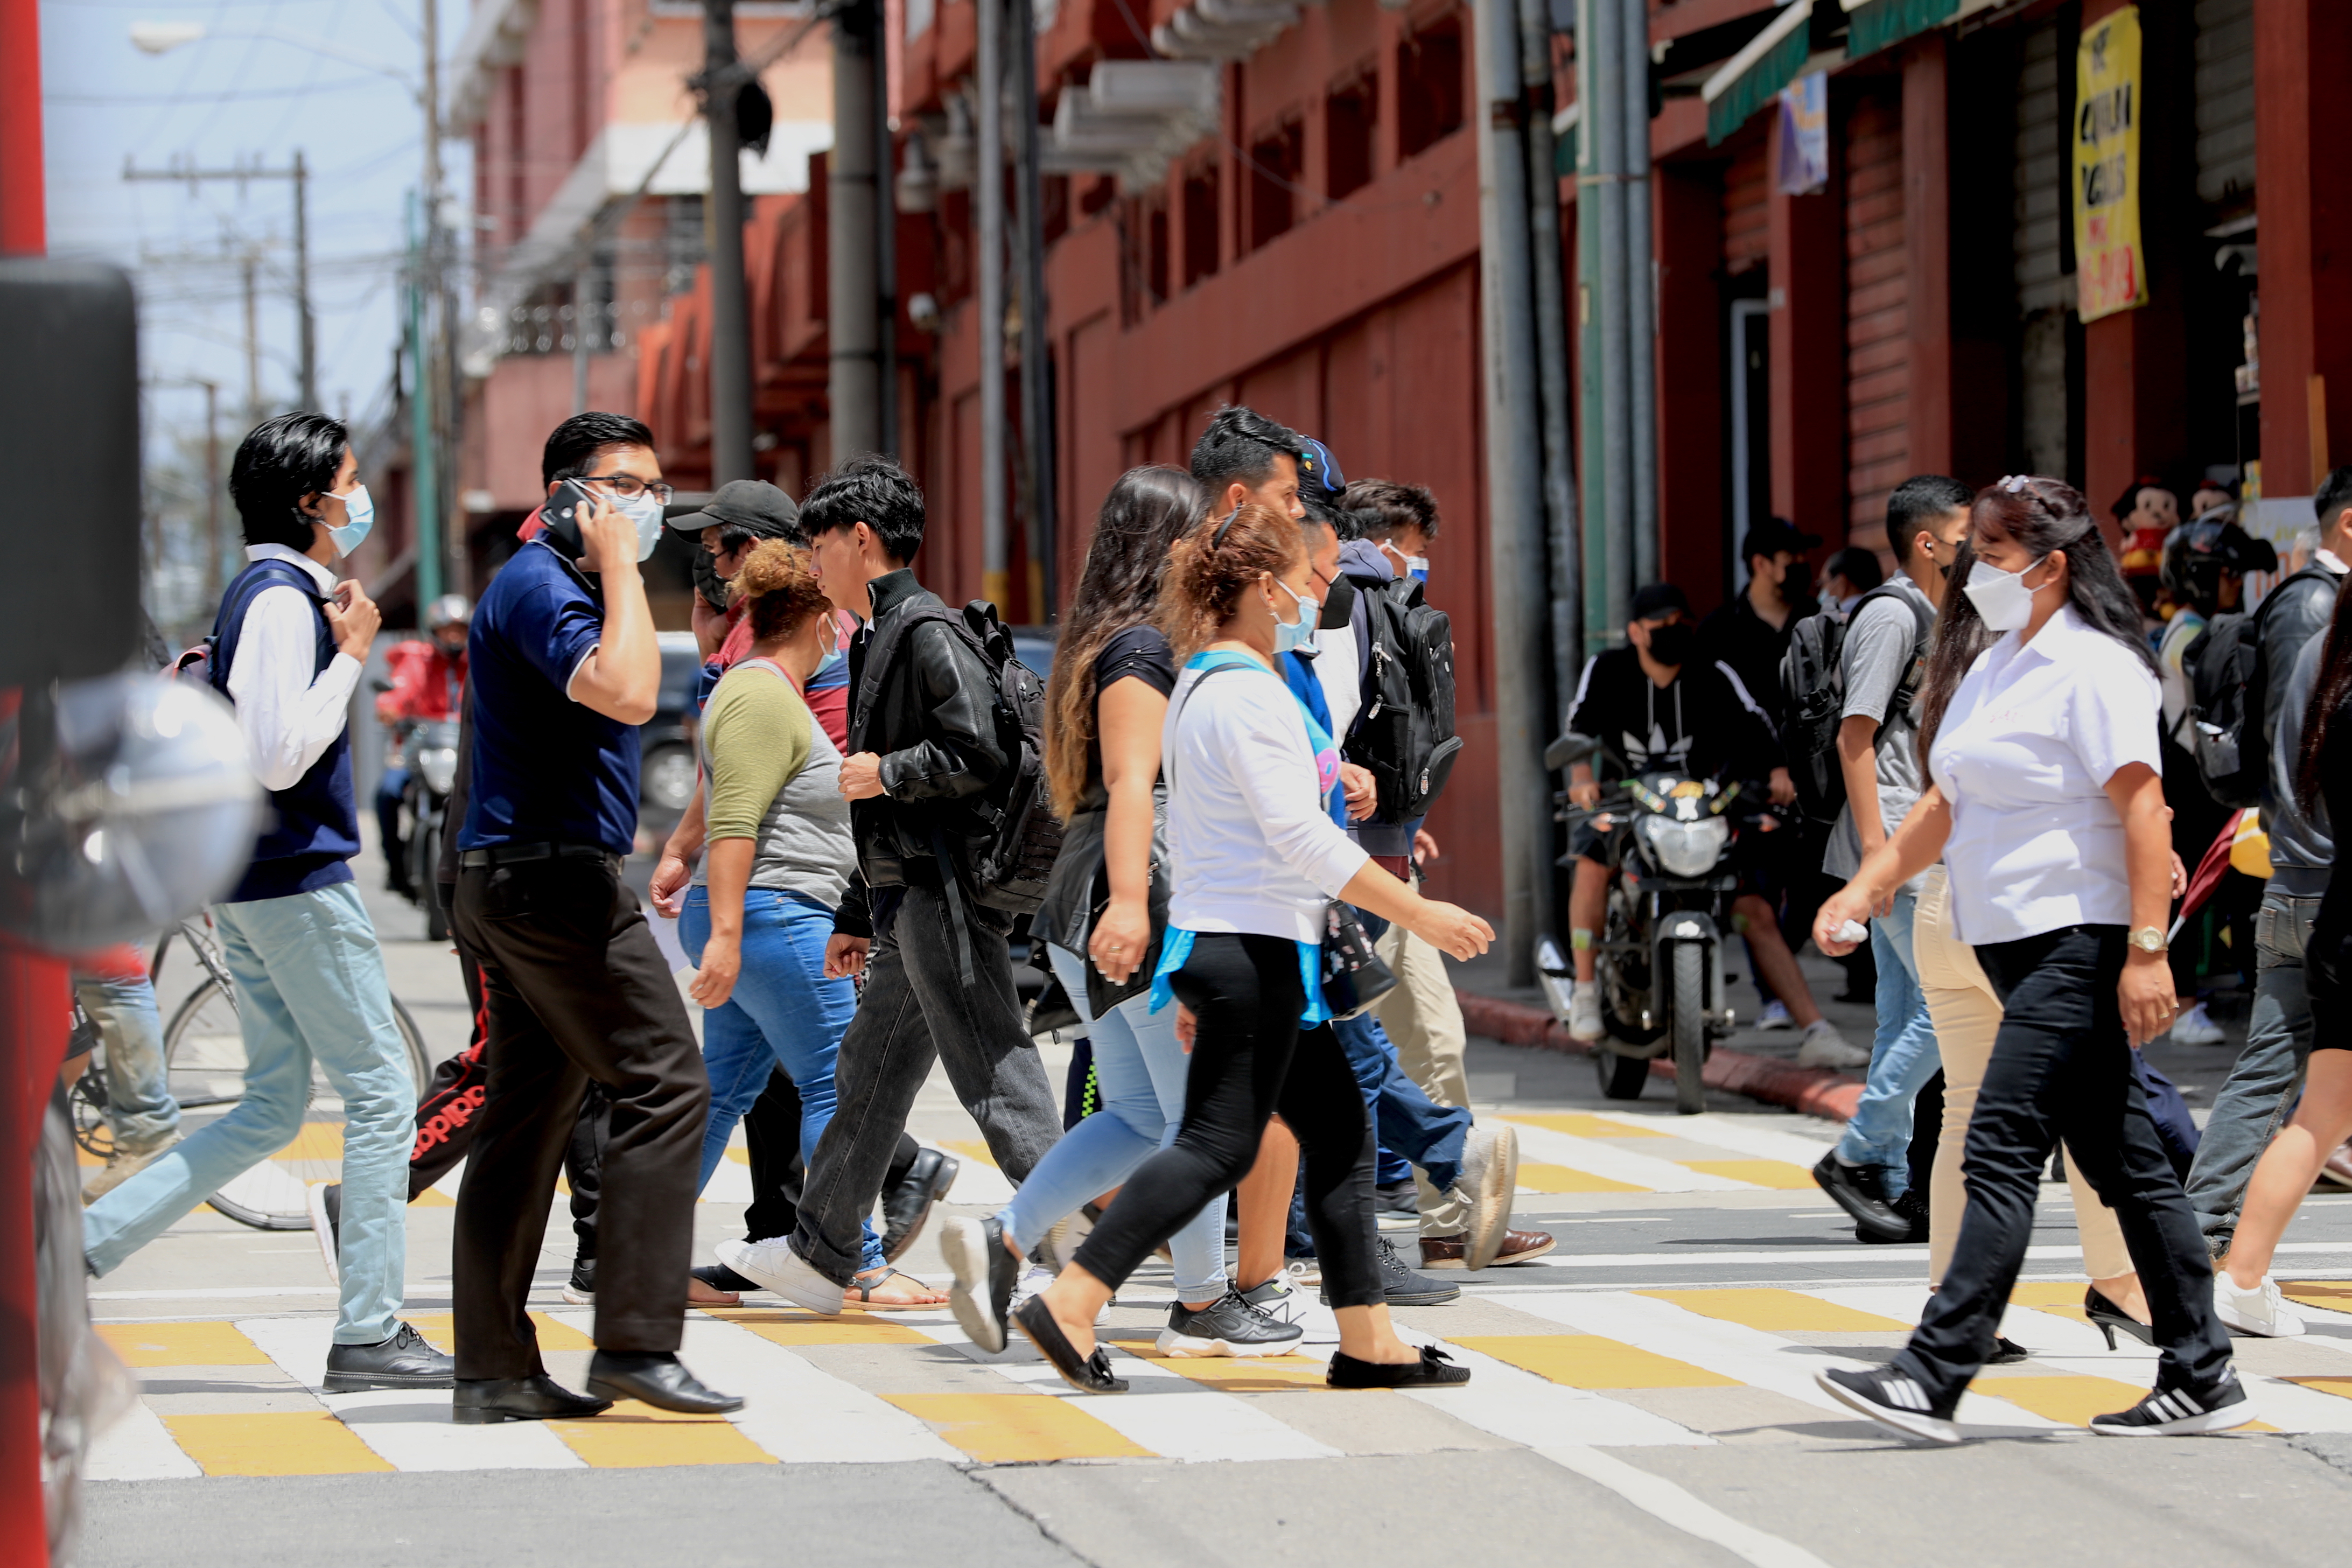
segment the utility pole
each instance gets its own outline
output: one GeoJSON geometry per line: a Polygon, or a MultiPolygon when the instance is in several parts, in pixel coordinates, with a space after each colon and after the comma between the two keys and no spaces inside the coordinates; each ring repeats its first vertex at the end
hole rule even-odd
{"type": "Polygon", "coordinates": [[[122,178],[127,182],[185,182],[193,195],[199,182],[235,181],[242,187],[253,180],[287,179],[292,186],[294,271],[293,285],[299,355],[299,378],[301,406],[313,410],[318,407],[315,365],[315,339],[309,281],[309,256],[307,203],[307,167],[301,150],[297,150],[289,167],[276,170],[260,165],[208,170],[190,164],[159,170],[139,170],[127,157],[122,178]]]}
{"type": "MultiPolygon", "coordinates": [[[[742,240],[744,215],[736,101],[741,83],[734,26],[734,0],[704,0],[705,65],[701,79],[709,156],[708,246],[711,281],[710,380],[711,480],[713,487],[752,477],[751,395],[747,293],[742,240]]],[[[833,224],[842,222],[837,212],[829,216],[833,224]]]]}
{"type": "Polygon", "coordinates": [[[205,410],[206,545],[205,601],[217,605],[223,587],[223,569],[226,545],[221,508],[222,477],[220,470],[217,413],[218,382],[204,379],[197,383],[205,392],[205,410]]]}
{"type": "Polygon", "coordinates": [[[241,261],[244,310],[244,336],[247,374],[246,413],[248,426],[261,421],[263,405],[261,390],[257,294],[257,252],[249,248],[241,261]]]}
{"type": "Polygon", "coordinates": [[[872,7],[876,20],[871,55],[873,111],[870,123],[875,154],[874,212],[877,404],[876,449],[895,458],[900,454],[897,329],[898,283],[897,260],[894,138],[891,133],[888,69],[890,39],[885,6],[876,0],[872,7]]]}
{"type": "Polygon", "coordinates": [[[880,170],[887,162],[878,135],[876,59],[883,58],[882,6],[875,0],[857,0],[836,12],[832,22],[834,142],[828,163],[828,414],[833,459],[836,464],[852,454],[877,451],[882,447],[877,257],[880,170]]]}
{"type": "Polygon", "coordinates": [[[1661,577],[1656,474],[1655,310],[1651,185],[1648,0],[1620,0],[1622,72],[1618,88],[1623,121],[1624,290],[1622,306],[1626,347],[1628,432],[1626,451],[1633,586],[1658,581],[1661,577]]]}
{"type": "Polygon", "coordinates": [[[1055,595],[1055,499],[1049,310],[1045,291],[1038,93],[1035,68],[1036,37],[1034,0],[1012,0],[1014,25],[1012,30],[1014,104],[1021,119],[1015,136],[1018,190],[1020,379],[1025,542],[1036,589],[1030,608],[1030,619],[1040,625],[1051,619],[1055,595]]]}
{"type": "Polygon", "coordinates": [[[442,592],[444,549],[441,535],[441,489],[438,456],[434,438],[436,393],[426,337],[427,260],[425,248],[429,237],[428,201],[412,195],[409,213],[411,241],[406,329],[411,369],[411,486],[415,534],[413,542],[415,605],[421,626],[425,610],[442,592]]]}
{"type": "Polygon", "coordinates": [[[1002,608],[1009,603],[1008,524],[1005,487],[1004,311],[1005,228],[1003,105],[1005,0],[977,0],[976,75],[977,113],[975,170],[979,237],[978,280],[981,455],[980,480],[982,501],[982,596],[1002,608]]]}
{"type": "Polygon", "coordinates": [[[1549,0],[1517,0],[1520,67],[1528,103],[1524,127],[1528,183],[1528,235],[1536,327],[1535,350],[1540,390],[1544,487],[1550,567],[1550,634],[1553,683],[1547,721],[1562,716],[1580,669],[1582,652],[1582,592],[1568,377],[1567,332],[1554,132],[1549,0]]]}

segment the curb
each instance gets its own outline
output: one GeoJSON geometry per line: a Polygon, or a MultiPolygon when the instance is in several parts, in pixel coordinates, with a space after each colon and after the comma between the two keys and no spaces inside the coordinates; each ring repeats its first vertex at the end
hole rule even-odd
{"type": "MultiPolygon", "coordinates": [[[[1853,1117],[1864,1089],[1863,1080],[1832,1069],[1801,1067],[1782,1059],[1720,1047],[1710,1053],[1702,1078],[1706,1088],[1736,1093],[1808,1114],[1844,1122],[1853,1117]]],[[[1548,1011],[1459,989],[1455,993],[1468,1032],[1516,1046],[1574,1055],[1591,1055],[1590,1047],[1573,1038],[1548,1011]]],[[[1651,1064],[1652,1076],[1672,1081],[1673,1065],[1661,1059],[1651,1064]]]]}

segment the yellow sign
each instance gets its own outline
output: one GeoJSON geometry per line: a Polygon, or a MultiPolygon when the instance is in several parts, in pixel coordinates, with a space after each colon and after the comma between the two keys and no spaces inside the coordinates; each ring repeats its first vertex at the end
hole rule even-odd
{"type": "Polygon", "coordinates": [[[2147,293],[2138,200],[2142,38],[2137,6],[2127,5],[2084,28],[2079,46],[2073,163],[2074,232],[2079,317],[2085,322],[2147,303],[2147,293]]]}

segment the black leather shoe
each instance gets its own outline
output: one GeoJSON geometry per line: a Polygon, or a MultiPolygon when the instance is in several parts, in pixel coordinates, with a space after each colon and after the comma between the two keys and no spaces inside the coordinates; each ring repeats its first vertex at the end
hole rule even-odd
{"type": "Polygon", "coordinates": [[[1824,1154],[1811,1173],[1819,1186],[1855,1221],[1858,1229],[1886,1242],[1907,1242],[1911,1234],[1911,1221],[1895,1212],[1885,1198],[1880,1169],[1876,1166],[1844,1163],[1833,1152],[1824,1154]]]}
{"type": "Polygon", "coordinates": [[[960,1162],[940,1151],[925,1147],[918,1152],[904,1179],[883,1194],[882,1206],[885,1221],[883,1247],[886,1261],[896,1262],[921,1234],[935,1204],[948,1194],[960,1170],[960,1162]]]}
{"type": "Polygon", "coordinates": [[[658,1408],[682,1414],[726,1414],[744,1407],[742,1398],[720,1394],[705,1387],[685,1368],[673,1352],[629,1353],[598,1351],[591,1362],[585,1386],[591,1395],[606,1399],[635,1399],[658,1408]]]}
{"type": "Polygon", "coordinates": [[[759,1283],[750,1279],[723,1264],[713,1264],[690,1268],[688,1273],[714,1289],[726,1292],[741,1293],[763,1289],[759,1283]]]}
{"type": "Polygon", "coordinates": [[[402,1321],[394,1335],[377,1345],[331,1345],[321,1386],[325,1392],[346,1393],[372,1390],[417,1388],[440,1389],[454,1386],[454,1358],[436,1349],[410,1325],[402,1321]]]}
{"type": "Polygon", "coordinates": [[[596,1415],[610,1408],[612,1400],[573,1394],[542,1373],[522,1378],[456,1380],[451,1419],[457,1424],[495,1424],[507,1421],[581,1418],[596,1415]]]}

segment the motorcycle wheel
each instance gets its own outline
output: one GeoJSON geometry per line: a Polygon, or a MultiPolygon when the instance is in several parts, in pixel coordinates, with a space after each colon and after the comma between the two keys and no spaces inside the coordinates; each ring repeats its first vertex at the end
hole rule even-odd
{"type": "Polygon", "coordinates": [[[1705,1016],[1705,953],[1697,942],[1673,943],[1669,1025],[1675,1073],[1676,1110],[1683,1115],[1698,1114],[1706,1110],[1702,1072],[1706,1052],[1705,1016]]]}
{"type": "Polygon", "coordinates": [[[426,940],[436,942],[448,940],[449,929],[436,879],[441,854],[441,828],[438,821],[429,821],[418,826],[415,836],[419,842],[415,860],[420,871],[416,879],[417,900],[424,913],[426,940]]]}
{"type": "Polygon", "coordinates": [[[1594,1057],[1601,1092],[1606,1099],[1621,1100],[1639,1100],[1649,1076],[1650,1060],[1619,1054],[1604,1045],[1595,1047],[1594,1057]]]}

